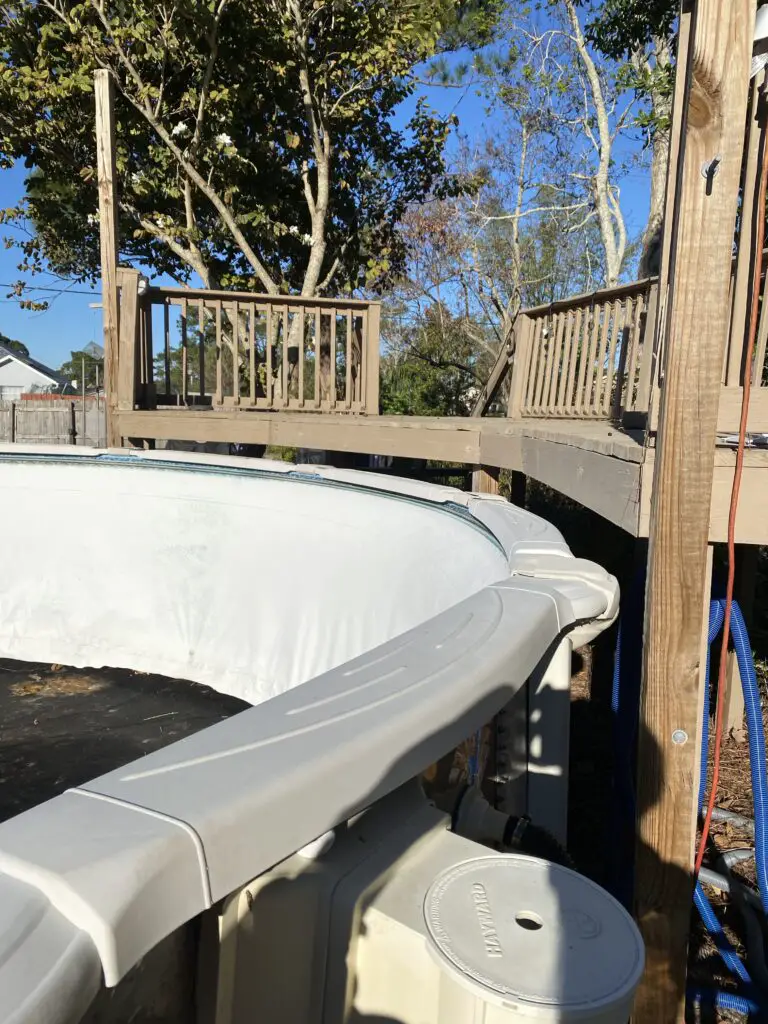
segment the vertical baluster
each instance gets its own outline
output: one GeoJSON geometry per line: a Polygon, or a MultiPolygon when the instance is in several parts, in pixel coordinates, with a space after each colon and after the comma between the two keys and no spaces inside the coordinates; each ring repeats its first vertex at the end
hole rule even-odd
{"type": "Polygon", "coordinates": [[[239,358],[240,344],[240,329],[239,304],[236,300],[232,306],[231,318],[232,324],[232,350],[233,372],[232,395],[234,405],[240,405],[240,362],[239,358]]]}
{"type": "Polygon", "coordinates": [[[651,380],[657,340],[656,335],[656,328],[658,312],[659,294],[658,282],[654,282],[648,291],[646,310],[644,319],[641,323],[642,336],[638,343],[639,347],[637,392],[634,405],[637,411],[647,413],[649,408],[651,388],[651,380]]]}
{"type": "Polygon", "coordinates": [[[556,316],[557,326],[555,333],[554,343],[550,346],[547,359],[545,388],[541,412],[546,415],[551,413],[555,392],[555,387],[566,321],[566,314],[560,313],[556,316]]]}
{"type": "Polygon", "coordinates": [[[542,403],[547,380],[547,368],[555,338],[557,325],[555,316],[548,316],[543,322],[539,345],[540,351],[538,361],[536,386],[531,409],[533,416],[541,413],[542,403]]]}
{"type": "Polygon", "coordinates": [[[145,385],[143,397],[146,408],[156,408],[157,404],[156,397],[157,391],[155,378],[153,332],[153,313],[154,307],[149,295],[145,300],[142,309],[145,332],[146,355],[145,374],[145,385]]]}
{"type": "Polygon", "coordinates": [[[593,380],[587,397],[588,403],[588,412],[594,416],[599,410],[602,391],[603,369],[609,342],[609,332],[611,324],[613,307],[611,302],[601,306],[602,318],[602,325],[596,353],[592,368],[593,380]]]}
{"type": "Polygon", "coordinates": [[[588,410],[588,399],[593,372],[593,368],[599,330],[599,316],[600,308],[592,304],[585,312],[585,324],[582,356],[577,380],[575,402],[575,410],[577,415],[585,415],[588,410]]]}
{"type": "Polygon", "coordinates": [[[304,408],[304,395],[305,385],[304,381],[305,369],[305,351],[304,347],[307,326],[303,309],[303,307],[293,311],[297,320],[293,321],[298,324],[299,328],[297,332],[298,358],[298,403],[300,408],[304,408]]]}
{"type": "Polygon", "coordinates": [[[542,317],[541,329],[538,336],[538,351],[536,359],[535,386],[532,396],[530,411],[531,415],[537,415],[544,386],[546,362],[548,349],[552,342],[554,334],[554,324],[551,318],[542,317]]]}
{"type": "Polygon", "coordinates": [[[368,411],[367,408],[369,397],[366,387],[366,382],[368,369],[369,347],[368,316],[368,309],[362,309],[360,317],[360,365],[358,390],[361,406],[363,411],[368,411]]]}
{"type": "Polygon", "coordinates": [[[629,346],[625,362],[626,366],[623,405],[626,410],[633,410],[635,406],[635,393],[636,389],[641,326],[645,303],[645,296],[641,293],[634,301],[634,315],[629,346]]]}
{"type": "Polygon", "coordinates": [[[559,378],[557,385],[556,407],[555,411],[558,416],[563,414],[568,375],[575,324],[575,314],[572,310],[567,313],[566,326],[562,348],[562,356],[559,361],[559,378]]]}
{"type": "Polygon", "coordinates": [[[337,357],[336,348],[337,310],[334,308],[330,310],[330,372],[329,395],[329,406],[332,411],[336,406],[336,363],[337,357]]]}
{"type": "Polygon", "coordinates": [[[182,404],[186,404],[188,396],[188,352],[187,329],[187,300],[182,298],[181,311],[181,336],[182,358],[182,370],[181,393],[182,404]]]}
{"type": "Polygon", "coordinates": [[[574,411],[575,398],[574,393],[574,384],[577,364],[582,353],[582,333],[583,311],[582,307],[578,307],[575,314],[575,321],[569,353],[566,384],[564,396],[564,414],[572,415],[574,411]]]}
{"type": "Polygon", "coordinates": [[[206,393],[205,382],[205,309],[204,300],[200,299],[197,304],[198,312],[198,340],[199,350],[198,354],[199,394],[202,398],[206,393]]]}
{"type": "Polygon", "coordinates": [[[632,327],[633,311],[637,303],[631,296],[626,298],[624,308],[622,322],[620,329],[618,346],[615,359],[615,372],[612,389],[612,395],[609,399],[612,417],[617,420],[621,417],[625,392],[627,388],[627,364],[631,354],[630,350],[633,344],[632,335],[632,327]]]}
{"type": "Polygon", "coordinates": [[[321,319],[322,315],[320,307],[317,307],[314,315],[314,336],[315,358],[314,389],[314,407],[319,410],[321,403],[321,329],[322,328],[321,319]]]}
{"type": "Polygon", "coordinates": [[[616,367],[616,360],[617,348],[623,327],[624,319],[624,302],[620,299],[613,304],[614,315],[610,346],[606,363],[605,380],[602,395],[602,402],[599,408],[604,415],[608,414],[611,404],[611,396],[616,367]]]}
{"type": "Polygon", "coordinates": [[[289,401],[289,364],[288,360],[289,356],[289,329],[290,319],[289,315],[290,311],[287,305],[283,311],[282,347],[281,364],[282,388],[282,403],[283,407],[288,407],[289,401]]]}
{"type": "Polygon", "coordinates": [[[273,308],[271,304],[266,307],[265,334],[265,338],[266,350],[265,354],[266,360],[266,378],[265,385],[266,403],[268,408],[272,408],[273,404],[273,354],[272,350],[273,334],[273,308]]]}
{"type": "Polygon", "coordinates": [[[526,381],[524,394],[523,413],[530,415],[533,411],[540,364],[541,360],[542,338],[545,320],[544,316],[539,316],[532,325],[531,338],[531,343],[529,347],[528,362],[526,369],[526,381]]]}
{"type": "Polygon", "coordinates": [[[216,363],[216,404],[220,407],[223,403],[223,361],[222,338],[222,304],[221,300],[216,300],[215,305],[215,341],[216,349],[215,353],[216,363]]]}
{"type": "Polygon", "coordinates": [[[255,303],[250,303],[248,308],[249,322],[249,329],[248,333],[249,343],[249,362],[250,386],[249,390],[251,407],[256,405],[256,391],[257,375],[256,352],[255,322],[256,316],[256,307],[255,303]]]}
{"type": "Polygon", "coordinates": [[[169,311],[169,301],[166,297],[163,301],[163,320],[164,342],[164,360],[165,392],[166,396],[170,396],[171,390],[170,340],[169,311]]]}
{"type": "Polygon", "coordinates": [[[353,333],[352,312],[349,308],[346,313],[346,344],[345,367],[345,409],[350,410],[352,402],[352,378],[351,376],[352,364],[353,333]]]}

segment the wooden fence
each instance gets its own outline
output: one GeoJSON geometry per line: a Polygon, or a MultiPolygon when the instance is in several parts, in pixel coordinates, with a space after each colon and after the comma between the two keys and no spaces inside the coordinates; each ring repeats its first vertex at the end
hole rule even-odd
{"type": "Polygon", "coordinates": [[[525,417],[619,418],[626,413],[648,413],[651,388],[652,364],[652,345],[647,343],[654,333],[646,325],[654,323],[657,293],[654,279],[609,289],[522,311],[516,325],[516,342],[509,415],[525,417]]]}
{"type": "Polygon", "coordinates": [[[86,396],[84,404],[82,398],[65,398],[0,401],[0,442],[13,442],[33,444],[82,444],[97,447],[106,445],[106,421],[104,396],[86,396]]]}
{"type": "Polygon", "coordinates": [[[359,300],[260,295],[250,293],[150,287],[140,296],[138,273],[120,270],[120,351],[118,363],[118,408],[194,405],[229,408],[378,414],[379,397],[379,303],[359,300]]]}

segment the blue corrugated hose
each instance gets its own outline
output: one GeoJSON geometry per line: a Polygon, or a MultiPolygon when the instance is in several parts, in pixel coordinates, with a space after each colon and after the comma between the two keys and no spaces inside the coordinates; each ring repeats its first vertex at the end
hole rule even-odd
{"type": "MultiPolygon", "coordinates": [[[[635,800],[632,760],[638,722],[641,651],[641,630],[634,625],[642,623],[642,597],[644,580],[641,575],[635,582],[625,603],[617,639],[612,694],[612,709],[614,717],[615,792],[618,815],[617,824],[634,826],[635,800]]],[[[743,688],[748,727],[750,760],[755,810],[755,837],[758,884],[764,910],[768,915],[768,782],[761,702],[749,639],[743,617],[737,602],[732,602],[731,631],[743,688]]],[[[749,992],[740,993],[693,987],[687,991],[689,1002],[704,1003],[746,1014],[757,1019],[768,1019],[760,994],[755,991],[748,971],[727,937],[701,885],[697,882],[694,893],[694,903],[725,964],[749,992]]],[[[702,730],[701,773],[699,789],[699,806],[703,804],[707,779],[709,724],[710,651],[708,646],[702,730]]],[[[624,872],[617,874],[615,895],[627,905],[631,895],[631,857],[623,858],[628,848],[619,841],[620,859],[624,860],[624,872]]],[[[710,646],[720,633],[724,619],[724,599],[711,601],[708,636],[710,646]]]]}
{"type": "Polygon", "coordinates": [[[744,618],[737,602],[732,603],[731,632],[738,663],[744,698],[748,730],[750,763],[754,805],[755,831],[755,854],[757,878],[763,909],[768,915],[768,779],[766,775],[766,756],[762,709],[754,661],[744,618]]]}
{"type": "Polygon", "coordinates": [[[758,1003],[744,996],[721,990],[704,988],[697,986],[689,986],[686,993],[689,1002],[711,1006],[748,1015],[757,1020],[765,1020],[765,1015],[758,1003]]]}
{"type": "Polygon", "coordinates": [[[699,797],[699,807],[703,806],[707,780],[710,698],[711,646],[720,633],[724,620],[724,603],[719,600],[711,600],[710,607],[708,637],[708,644],[706,654],[706,660],[703,713],[699,797]]]}
{"type": "Polygon", "coordinates": [[[706,928],[713,940],[723,961],[730,971],[734,974],[745,984],[751,986],[751,979],[744,964],[726,935],[708,899],[704,893],[701,883],[697,881],[694,892],[694,903],[706,928]]]}

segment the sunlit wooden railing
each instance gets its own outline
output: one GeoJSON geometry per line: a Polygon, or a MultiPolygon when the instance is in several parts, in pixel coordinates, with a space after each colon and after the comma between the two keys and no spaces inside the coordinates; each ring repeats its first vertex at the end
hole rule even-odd
{"type": "Polygon", "coordinates": [[[647,413],[651,389],[653,324],[655,319],[656,287],[654,278],[611,289],[607,289],[522,311],[517,321],[510,401],[510,416],[618,419],[626,413],[647,413]]]}
{"type": "Polygon", "coordinates": [[[139,277],[135,272],[121,271],[119,403],[121,408],[201,405],[219,408],[378,414],[379,399],[379,303],[358,300],[309,298],[174,288],[149,288],[139,295],[139,277]]]}

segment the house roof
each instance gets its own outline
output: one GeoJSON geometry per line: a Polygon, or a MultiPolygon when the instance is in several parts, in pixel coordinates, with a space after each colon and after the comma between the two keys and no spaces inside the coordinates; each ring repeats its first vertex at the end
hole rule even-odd
{"type": "Polygon", "coordinates": [[[69,380],[57,371],[34,359],[4,346],[0,343],[0,361],[9,357],[18,362],[28,366],[40,374],[46,377],[54,384],[63,389],[72,384],[69,380]]]}

